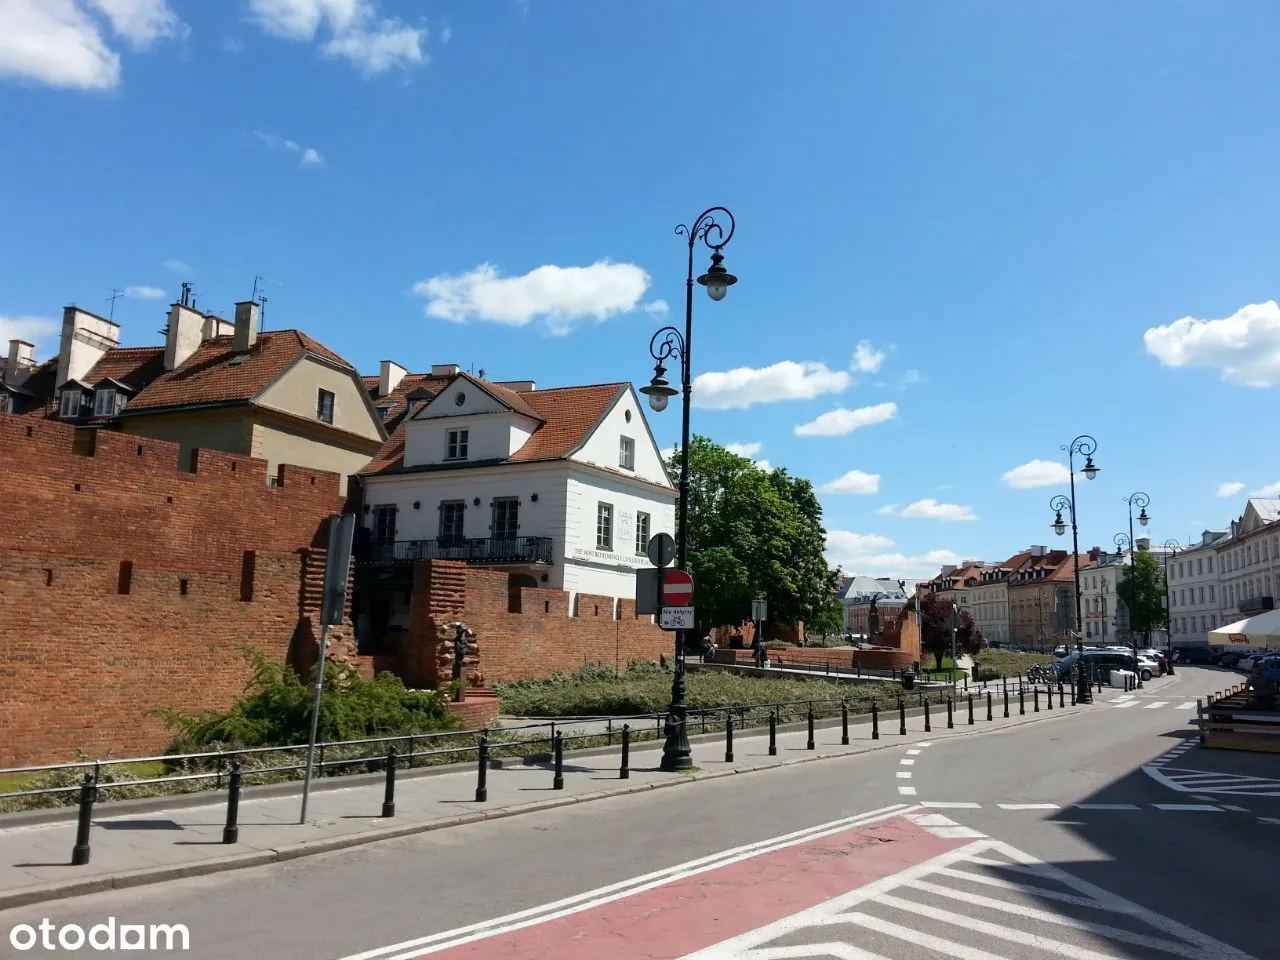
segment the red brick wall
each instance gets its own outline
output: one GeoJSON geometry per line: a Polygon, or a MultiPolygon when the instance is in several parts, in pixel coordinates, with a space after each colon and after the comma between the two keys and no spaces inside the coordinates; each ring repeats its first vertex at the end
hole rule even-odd
{"type": "MultiPolygon", "coordinates": [[[[248,674],[236,648],[249,642],[281,661],[291,655],[304,660],[313,605],[304,585],[305,551],[322,537],[325,518],[340,509],[337,475],[285,466],[283,487],[268,487],[265,462],[201,449],[194,473],[178,470],[177,444],[102,431],[93,436],[92,456],[73,453],[74,429],[59,423],[0,415],[0,732],[0,766],[73,760],[79,751],[95,757],[134,755],[163,749],[170,737],[159,720],[145,716],[148,708],[225,709],[241,691],[248,674]]],[[[83,433],[76,449],[90,450],[83,433]]]]}
{"type": "Polygon", "coordinates": [[[624,670],[631,659],[656,660],[673,649],[673,635],[659,630],[648,616],[635,617],[633,601],[585,594],[575,596],[576,610],[570,611],[570,595],[560,591],[526,588],[509,595],[507,574],[443,561],[421,561],[416,564],[410,628],[400,649],[400,672],[408,686],[432,687],[448,679],[453,633],[442,628],[445,623],[460,619],[474,632],[478,649],[477,666],[468,665],[468,672],[482,675],[486,684],[532,678],[576,670],[588,663],[604,663],[624,670]]]}

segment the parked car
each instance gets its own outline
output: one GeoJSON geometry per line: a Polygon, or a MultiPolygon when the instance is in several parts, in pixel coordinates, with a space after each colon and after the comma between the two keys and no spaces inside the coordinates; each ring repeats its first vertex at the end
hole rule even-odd
{"type": "MultiPolygon", "coordinates": [[[[1054,679],[1063,680],[1069,678],[1075,665],[1083,658],[1085,667],[1093,678],[1107,677],[1112,670],[1134,670],[1134,655],[1131,649],[1123,648],[1107,649],[1085,650],[1083,654],[1075,651],[1048,667],[1054,679]]],[[[1145,682],[1161,674],[1160,664],[1154,660],[1139,656],[1136,673],[1145,682]]]]}
{"type": "Polygon", "coordinates": [[[1177,663],[1209,665],[1216,664],[1220,657],[1220,653],[1209,646],[1185,646],[1174,648],[1173,652],[1177,663]]]}

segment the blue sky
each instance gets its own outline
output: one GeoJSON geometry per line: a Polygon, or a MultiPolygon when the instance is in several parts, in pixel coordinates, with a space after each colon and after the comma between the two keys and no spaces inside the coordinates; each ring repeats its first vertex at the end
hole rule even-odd
{"type": "MultiPolygon", "coordinates": [[[[1244,496],[1280,482],[1268,426],[1280,377],[1280,201],[1274,181],[1279,94],[1273,64],[1280,9],[1268,2],[857,3],[846,0],[717,3],[524,0],[0,0],[0,337],[34,335],[47,356],[64,303],[104,312],[112,288],[133,288],[115,307],[126,344],[157,343],[166,303],[191,279],[201,307],[227,312],[266,276],[268,327],[302,327],[367,371],[387,357],[418,370],[445,361],[546,385],[649,378],[648,337],[663,318],[682,319],[685,247],[672,229],[715,203],[730,207],[739,224],[725,263],[741,280],[723,302],[695,301],[696,430],[825,485],[851,475],[824,497],[833,560],[856,572],[920,576],[962,556],[1001,560],[1031,542],[1070,546],[1051,534],[1048,500],[1066,486],[1060,446],[1083,432],[1097,437],[1100,475],[1080,489],[1081,547],[1109,543],[1126,524],[1125,494],[1148,492],[1154,539],[1183,539],[1241,512],[1244,496]]],[[[650,418],[664,445],[678,436],[678,411],[650,418]]]]}

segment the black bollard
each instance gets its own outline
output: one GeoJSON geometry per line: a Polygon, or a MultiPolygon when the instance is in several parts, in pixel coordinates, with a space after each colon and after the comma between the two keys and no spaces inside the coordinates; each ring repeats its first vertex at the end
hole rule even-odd
{"type": "Polygon", "coordinates": [[[386,776],[381,818],[393,818],[395,814],[395,786],[397,759],[397,752],[395,747],[391,746],[388,750],[386,762],[386,776]]]}
{"type": "Polygon", "coordinates": [[[842,727],[842,745],[847,745],[850,743],[848,723],[848,710],[847,703],[843,701],[841,703],[842,727]]]}
{"type": "Polygon", "coordinates": [[[232,763],[228,787],[228,798],[226,818],[222,839],[222,844],[235,844],[238,840],[238,809],[241,792],[241,782],[242,778],[239,760],[232,763]]]}
{"type": "Polygon", "coordinates": [[[1074,706],[1077,704],[1077,700],[1076,685],[1073,683],[1071,686],[1071,705],[1074,706]]]}
{"type": "Polygon", "coordinates": [[[563,731],[557,731],[554,744],[554,767],[553,790],[560,790],[564,788],[563,765],[563,731]]]}
{"type": "Polygon", "coordinates": [[[877,701],[873,699],[871,707],[872,727],[872,740],[878,740],[880,736],[878,726],[879,726],[878,707],[877,701]]]}
{"type": "Polygon", "coordinates": [[[924,728],[925,732],[931,732],[931,727],[930,706],[929,701],[926,697],[923,704],[924,716],[924,728]]]}
{"type": "Polygon", "coordinates": [[[777,731],[777,715],[776,710],[771,710],[769,717],[769,735],[768,756],[777,756],[777,741],[776,737],[777,731]]]}
{"type": "Polygon", "coordinates": [[[1047,696],[1046,700],[1047,704],[1047,709],[1052,710],[1053,708],[1053,692],[1051,684],[1046,684],[1046,688],[1047,696]]]}
{"type": "Polygon", "coordinates": [[[1003,692],[1003,718],[1009,718],[1010,714],[1009,709],[1009,694],[1007,684],[1003,692]]]}
{"type": "Polygon", "coordinates": [[[987,720],[989,721],[993,720],[993,700],[991,691],[987,691],[986,697],[987,715],[987,720]]]}
{"type": "Polygon", "coordinates": [[[973,698],[973,694],[970,692],[967,696],[968,714],[967,721],[970,726],[974,723],[973,698]]]}
{"type": "Polygon", "coordinates": [[[1038,687],[1034,687],[1033,692],[1034,712],[1040,712],[1040,700],[1038,687]]]}
{"type": "Polygon", "coordinates": [[[725,758],[725,763],[730,763],[734,762],[733,725],[732,713],[726,713],[726,725],[725,729],[726,735],[725,758]]]}
{"type": "Polygon", "coordinates": [[[630,774],[629,765],[630,741],[631,733],[629,724],[624,724],[622,731],[622,749],[619,779],[629,779],[630,774]]]}
{"type": "Polygon", "coordinates": [[[1019,710],[1019,715],[1025,715],[1025,700],[1024,691],[1020,684],[1018,692],[1019,710]]]}
{"type": "Polygon", "coordinates": [[[94,804],[96,800],[96,784],[91,775],[86,773],[80,788],[79,807],[76,840],[73,850],[71,862],[73,866],[87,865],[90,861],[90,829],[94,804]]]}
{"type": "Polygon", "coordinates": [[[1065,708],[1064,693],[1064,687],[1060,682],[1058,691],[1059,697],[1059,708],[1065,708]]]}
{"type": "Polygon", "coordinates": [[[948,696],[946,701],[947,705],[947,729],[954,729],[954,705],[952,696],[948,696]]]}
{"type": "Polygon", "coordinates": [[[899,726],[899,731],[900,735],[906,735],[906,728],[905,702],[901,696],[898,700],[899,726]]]}
{"type": "Polygon", "coordinates": [[[812,703],[810,703],[808,708],[807,719],[807,726],[808,736],[806,750],[815,750],[814,721],[814,716],[812,703]]]}
{"type": "Polygon", "coordinates": [[[487,731],[482,731],[478,749],[478,756],[477,785],[475,795],[475,802],[480,803],[487,802],[487,772],[489,765],[489,747],[487,731]]]}

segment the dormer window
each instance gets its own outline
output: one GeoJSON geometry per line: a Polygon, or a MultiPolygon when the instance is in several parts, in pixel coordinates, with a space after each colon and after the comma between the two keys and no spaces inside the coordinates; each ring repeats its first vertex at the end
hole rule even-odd
{"type": "Polygon", "coordinates": [[[95,390],[93,413],[94,417],[112,417],[118,412],[121,406],[121,395],[114,387],[106,386],[95,390]]]}
{"type": "Polygon", "coordinates": [[[11,399],[7,393],[0,392],[0,414],[7,414],[13,412],[11,399]]]}
{"type": "Polygon", "coordinates": [[[82,401],[82,393],[77,387],[66,387],[61,392],[59,415],[64,418],[74,418],[80,416],[82,401]]]}
{"type": "Polygon", "coordinates": [[[465,429],[447,431],[446,460],[467,460],[469,451],[469,431],[465,429]]]}
{"type": "Polygon", "coordinates": [[[391,413],[394,407],[390,405],[378,405],[375,409],[380,419],[385,420],[391,413]]]}

